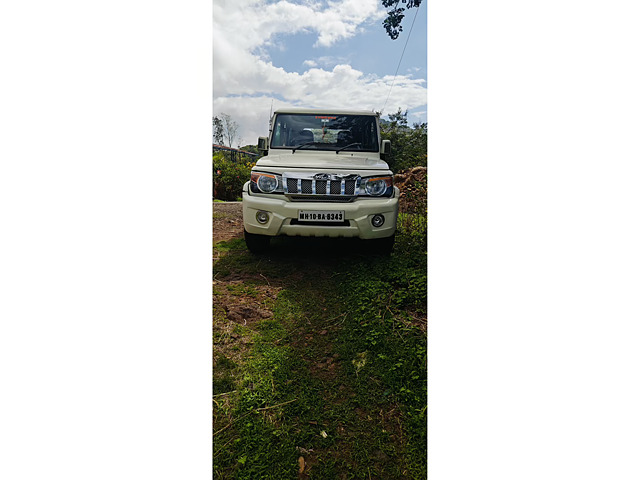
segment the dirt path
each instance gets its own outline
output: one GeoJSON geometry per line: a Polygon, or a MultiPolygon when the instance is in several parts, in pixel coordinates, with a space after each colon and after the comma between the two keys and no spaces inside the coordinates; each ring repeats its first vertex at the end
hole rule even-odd
{"type": "Polygon", "coordinates": [[[243,233],[242,206],[242,202],[213,202],[213,240],[214,244],[219,242],[242,237],[243,233]]]}

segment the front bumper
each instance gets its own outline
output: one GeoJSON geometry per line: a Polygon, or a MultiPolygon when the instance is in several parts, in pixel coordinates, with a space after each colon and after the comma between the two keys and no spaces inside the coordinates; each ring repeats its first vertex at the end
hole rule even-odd
{"type": "Polygon", "coordinates": [[[391,198],[358,198],[348,203],[320,202],[293,202],[283,195],[256,195],[249,192],[249,181],[244,185],[242,202],[244,227],[249,233],[271,236],[283,235],[292,236],[339,237],[357,237],[363,239],[385,238],[391,236],[395,233],[398,210],[398,202],[399,192],[398,188],[394,187],[395,195],[391,198]],[[344,211],[348,226],[291,224],[291,220],[298,220],[298,210],[344,211]],[[383,225],[377,228],[372,226],[371,219],[376,214],[381,214],[386,218],[383,225]],[[260,224],[256,218],[257,211],[263,211],[269,213],[269,219],[266,224],[260,224]]]}

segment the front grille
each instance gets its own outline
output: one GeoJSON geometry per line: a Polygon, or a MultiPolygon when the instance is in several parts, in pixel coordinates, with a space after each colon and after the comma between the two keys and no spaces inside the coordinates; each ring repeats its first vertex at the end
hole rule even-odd
{"type": "Polygon", "coordinates": [[[354,195],[355,187],[355,181],[348,181],[345,183],[345,187],[344,194],[349,195],[354,195]]]}
{"type": "Polygon", "coordinates": [[[316,186],[315,184],[316,189],[315,193],[318,194],[326,194],[326,189],[328,181],[324,180],[316,180],[316,186]]]}
{"type": "MultiPolygon", "coordinates": [[[[297,174],[284,174],[285,182],[285,193],[289,195],[304,196],[311,196],[319,200],[321,195],[323,200],[349,201],[344,197],[352,197],[356,195],[359,187],[360,177],[352,175],[347,178],[341,178],[336,175],[324,174],[318,174],[326,177],[315,179],[314,175],[304,176],[297,174]]],[[[292,201],[298,198],[292,196],[292,201]]]]}
{"type": "Polygon", "coordinates": [[[313,192],[313,183],[315,183],[311,180],[303,179],[301,182],[301,192],[299,193],[306,194],[312,194],[313,192]]]}

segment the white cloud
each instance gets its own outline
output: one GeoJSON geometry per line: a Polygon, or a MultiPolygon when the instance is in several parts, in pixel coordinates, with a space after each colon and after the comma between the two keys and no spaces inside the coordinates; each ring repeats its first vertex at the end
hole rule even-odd
{"type": "Polygon", "coordinates": [[[241,97],[223,97],[214,99],[214,114],[218,114],[222,112],[227,113],[240,124],[241,129],[242,142],[241,146],[250,144],[255,145],[259,136],[268,136],[268,124],[273,101],[273,110],[280,108],[294,106],[292,102],[286,102],[275,99],[269,96],[261,96],[255,97],[243,96],[241,97]]]}
{"type": "Polygon", "coordinates": [[[311,60],[316,65],[309,65],[312,66],[321,66],[325,68],[331,68],[331,69],[337,65],[342,64],[348,64],[349,62],[348,58],[344,56],[325,55],[325,56],[316,57],[315,59],[311,60]]]}
{"type": "MultiPolygon", "coordinates": [[[[304,65],[311,68],[302,73],[289,72],[272,64],[266,49],[280,46],[283,40],[281,35],[308,32],[317,35],[316,46],[328,46],[357,34],[363,26],[380,20],[384,15],[378,0],[335,0],[324,3],[307,1],[302,4],[284,0],[268,3],[263,0],[214,0],[213,16],[214,114],[227,113],[239,123],[243,144],[254,144],[259,136],[266,135],[272,98],[284,99],[274,101],[274,109],[285,106],[300,106],[381,110],[394,77],[366,74],[351,67],[343,57],[324,56],[304,61],[304,65]]],[[[399,75],[396,79],[385,109],[385,113],[402,108],[422,107],[426,101],[425,80],[399,75]]]]}

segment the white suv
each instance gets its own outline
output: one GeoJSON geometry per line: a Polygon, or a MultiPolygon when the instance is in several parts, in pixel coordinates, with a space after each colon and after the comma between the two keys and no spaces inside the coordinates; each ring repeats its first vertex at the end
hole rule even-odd
{"type": "Polygon", "coordinates": [[[390,253],[393,246],[397,220],[399,190],[393,184],[393,175],[384,159],[390,153],[390,141],[380,139],[379,114],[366,111],[289,109],[276,111],[271,120],[269,137],[259,137],[258,144],[264,155],[252,169],[251,178],[243,187],[243,216],[246,243],[250,251],[258,253],[268,249],[270,238],[278,235],[328,237],[356,237],[366,240],[380,253],[390,253]]]}

